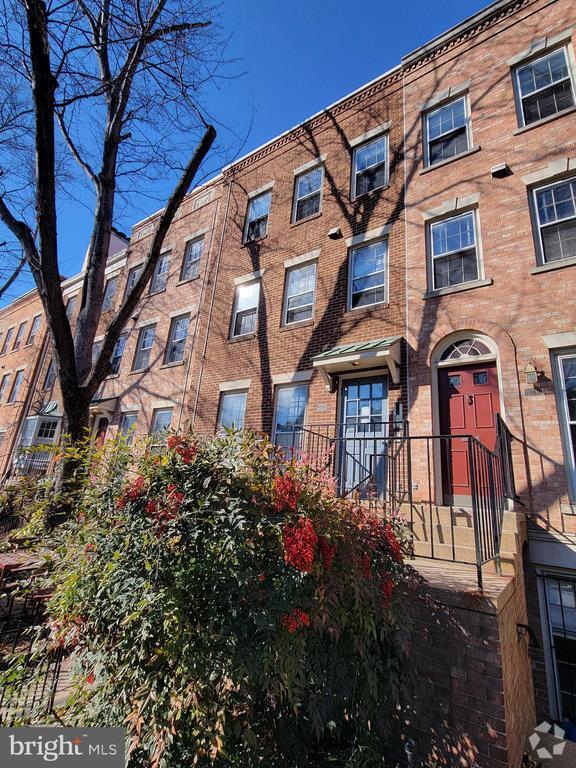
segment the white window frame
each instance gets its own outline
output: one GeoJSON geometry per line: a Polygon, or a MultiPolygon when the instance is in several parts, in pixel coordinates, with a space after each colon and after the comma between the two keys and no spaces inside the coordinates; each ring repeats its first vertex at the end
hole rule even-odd
{"type": "Polygon", "coordinates": [[[153,295],[165,291],[170,272],[171,258],[171,251],[165,251],[160,256],[156,265],[150,282],[149,291],[149,295],[153,295]],[[162,288],[155,287],[155,283],[161,276],[163,280],[162,288]],[[160,270],[163,265],[166,265],[164,269],[160,270]]]}
{"type": "MultiPolygon", "coordinates": [[[[261,287],[260,280],[253,280],[251,281],[241,283],[235,286],[230,330],[229,335],[229,339],[235,339],[247,337],[250,337],[256,334],[258,329],[258,316],[260,301],[261,287]],[[244,288],[253,285],[258,285],[258,293],[255,308],[255,322],[254,331],[250,331],[246,333],[242,333],[236,334],[235,331],[238,309],[237,310],[239,292],[244,288]]],[[[243,313],[249,310],[242,310],[243,313]]]]}
{"type": "MultiPolygon", "coordinates": [[[[301,382],[293,382],[275,386],[274,397],[272,440],[273,444],[277,445],[278,406],[279,394],[282,390],[293,389],[303,387],[306,389],[306,405],[304,411],[302,424],[306,426],[309,405],[310,401],[310,384],[306,380],[301,382]]],[[[281,433],[285,435],[289,433],[281,433]]]]}
{"type": "Polygon", "coordinates": [[[3,374],[0,379],[0,405],[4,398],[5,394],[10,391],[10,383],[11,373],[9,372],[3,374]]]}
{"type": "MultiPolygon", "coordinates": [[[[518,123],[521,128],[540,124],[544,121],[549,120],[570,110],[576,108],[576,85],[574,57],[572,46],[569,44],[563,44],[552,49],[546,50],[535,56],[517,63],[513,68],[512,72],[517,115],[518,123]],[[552,115],[527,123],[525,120],[523,106],[523,100],[551,87],[550,85],[544,87],[536,90],[526,96],[522,96],[521,91],[519,74],[521,70],[553,55],[561,50],[564,51],[568,72],[568,79],[570,83],[573,101],[573,105],[552,115]]],[[[557,83],[563,81],[554,81],[557,83]]]]}
{"type": "Polygon", "coordinates": [[[67,297],[65,307],[65,313],[69,321],[74,312],[77,296],[77,294],[67,297]]]}
{"type": "Polygon", "coordinates": [[[0,357],[8,353],[8,348],[12,339],[13,334],[14,330],[14,326],[7,329],[2,346],[0,349],[0,357]]]}
{"type": "Polygon", "coordinates": [[[102,312],[111,311],[114,306],[114,302],[119,280],[118,275],[115,275],[108,278],[106,282],[102,299],[102,312]]]}
{"type": "Polygon", "coordinates": [[[151,352],[153,348],[156,334],[156,323],[149,323],[149,324],[142,326],[139,330],[135,352],[132,367],[132,371],[141,371],[149,369],[151,352]],[[145,348],[144,350],[141,347],[141,342],[143,341],[145,333],[148,329],[153,329],[153,332],[150,346],[145,348]],[[139,360],[142,351],[147,351],[148,353],[147,365],[142,367],[136,365],[139,360]]]}
{"type": "Polygon", "coordinates": [[[272,190],[270,189],[265,190],[265,191],[249,196],[248,201],[244,228],[243,237],[243,243],[248,243],[255,242],[262,239],[267,236],[268,230],[272,199],[272,190]],[[254,202],[263,198],[268,196],[269,200],[268,211],[265,216],[261,216],[256,218],[250,218],[250,212],[254,202]],[[262,220],[262,219],[266,218],[266,225],[265,232],[257,237],[249,238],[248,236],[250,223],[262,220]]]}
{"type": "Polygon", "coordinates": [[[471,119],[471,112],[468,93],[464,93],[452,98],[448,99],[428,110],[423,114],[424,133],[424,156],[426,168],[433,168],[462,156],[473,148],[473,143],[471,119]],[[464,151],[431,164],[430,155],[430,141],[436,141],[454,132],[457,129],[453,129],[430,140],[428,124],[430,116],[459,101],[464,101],[465,124],[467,141],[467,147],[464,151]]]}
{"type": "MultiPolygon", "coordinates": [[[[165,407],[157,408],[153,410],[150,428],[150,437],[160,436],[163,433],[156,430],[156,424],[157,418],[159,413],[170,412],[170,423],[166,429],[163,430],[166,435],[171,428],[172,420],[174,416],[174,408],[170,406],[165,407]]],[[[153,446],[162,445],[165,443],[158,443],[154,442],[153,446]]]]}
{"type": "Polygon", "coordinates": [[[125,291],[124,293],[125,297],[130,293],[133,287],[141,275],[143,264],[141,263],[130,267],[126,281],[125,291]]]}
{"type": "Polygon", "coordinates": [[[26,346],[33,344],[40,329],[42,322],[42,315],[36,315],[33,319],[28,335],[26,342],[26,346]]]}
{"type": "Polygon", "coordinates": [[[310,219],[322,213],[324,176],[324,163],[320,163],[299,173],[295,176],[294,185],[292,211],[292,223],[299,223],[310,219]],[[300,198],[297,196],[298,192],[298,187],[300,179],[315,172],[320,170],[320,184],[318,190],[300,198]],[[318,211],[306,217],[298,219],[296,217],[299,200],[300,201],[314,196],[318,194],[320,195],[318,211]]]}
{"type": "Polygon", "coordinates": [[[191,238],[186,241],[183,255],[179,281],[184,282],[198,278],[200,275],[200,264],[204,253],[205,245],[205,237],[203,234],[196,237],[191,238]],[[188,260],[189,254],[197,244],[200,244],[200,251],[198,256],[192,259],[188,260]],[[194,274],[190,276],[187,275],[187,270],[189,271],[192,267],[196,270],[194,274]]]}
{"type": "Polygon", "coordinates": [[[576,361],[576,349],[566,350],[553,354],[553,359],[556,396],[564,458],[568,479],[569,494],[572,501],[576,501],[576,456],[575,454],[576,446],[573,441],[570,427],[572,422],[570,421],[566,391],[564,372],[562,362],[565,358],[574,358],[576,361]]]}
{"type": "Polygon", "coordinates": [[[164,360],[165,365],[180,363],[184,360],[184,356],[190,323],[190,313],[184,313],[181,315],[174,316],[171,320],[168,339],[166,345],[164,360]],[[187,320],[186,328],[186,332],[183,339],[179,339],[175,342],[174,337],[177,323],[182,320],[187,320]],[[170,360],[172,349],[175,343],[180,343],[180,341],[183,341],[182,348],[182,352],[181,356],[174,360],[170,360]]]}
{"type": "Polygon", "coordinates": [[[12,348],[12,351],[17,351],[21,347],[24,336],[28,320],[25,320],[20,323],[12,348]]]}
{"type": "Polygon", "coordinates": [[[389,301],[389,244],[388,237],[386,236],[360,242],[348,248],[348,278],[347,303],[348,311],[366,310],[375,307],[386,305],[389,301]],[[354,277],[353,270],[354,253],[365,248],[377,245],[384,242],[386,250],[384,258],[384,299],[381,301],[353,307],[352,303],[353,293],[353,281],[354,277]]]}
{"type": "Polygon", "coordinates": [[[561,264],[569,260],[574,257],[569,257],[562,259],[547,261],[542,234],[543,227],[553,226],[565,221],[576,220],[576,194],[572,193],[574,197],[575,215],[557,220],[549,224],[541,224],[540,219],[537,198],[537,193],[567,183],[576,183],[576,177],[572,176],[567,178],[548,183],[532,188],[531,201],[534,226],[536,230],[537,242],[537,261],[539,265],[550,264],[561,264]]]}
{"type": "MultiPolygon", "coordinates": [[[[286,268],[285,272],[284,291],[282,322],[283,326],[288,326],[297,325],[300,323],[309,322],[314,319],[315,311],[317,276],[318,267],[316,258],[309,261],[300,263],[286,268]],[[314,282],[312,292],[312,300],[310,305],[303,305],[311,307],[311,317],[301,320],[288,321],[288,303],[289,299],[301,294],[290,295],[288,292],[289,288],[289,278],[292,273],[299,270],[310,266],[314,266],[314,282]]],[[[309,291],[304,292],[309,294],[309,291]]]]}
{"type": "Polygon", "coordinates": [[[45,391],[52,390],[53,387],[56,380],[56,365],[54,357],[51,357],[48,367],[44,376],[42,389],[45,391]],[[49,384],[49,386],[46,385],[49,384]]]}
{"type": "Polygon", "coordinates": [[[242,424],[240,425],[234,425],[235,429],[243,429],[245,421],[248,393],[248,389],[243,388],[236,390],[228,390],[220,392],[220,397],[217,420],[217,428],[221,431],[227,428],[222,425],[222,419],[223,405],[226,397],[244,395],[244,404],[242,424]]]}
{"type": "Polygon", "coordinates": [[[388,132],[384,131],[355,146],[353,151],[352,166],[351,195],[352,201],[382,189],[386,189],[389,185],[389,137],[388,132]],[[356,166],[358,152],[372,144],[384,140],[385,145],[384,174],[385,176],[383,185],[367,192],[359,194],[357,192],[357,184],[358,170],[356,166]]]}
{"type": "Polygon", "coordinates": [[[111,370],[110,375],[118,375],[124,353],[128,337],[128,332],[123,332],[118,338],[117,342],[114,346],[112,354],[110,360],[111,366],[111,370]],[[118,359],[118,364],[116,372],[114,369],[113,364],[115,359],[118,359]],[[121,350],[119,355],[117,354],[119,349],[121,350]]]}
{"type": "Polygon", "coordinates": [[[16,403],[19,395],[21,387],[25,380],[25,369],[18,369],[15,373],[9,395],[6,401],[6,404],[12,404],[16,403]]]}
{"type": "Polygon", "coordinates": [[[133,439],[135,432],[135,425],[137,424],[138,416],[138,411],[127,411],[122,413],[122,416],[119,427],[119,435],[124,438],[125,441],[128,445],[132,444],[133,439]],[[127,430],[125,427],[125,420],[130,417],[134,417],[133,423],[127,430]]]}
{"type": "Polygon", "coordinates": [[[445,290],[451,290],[456,291],[458,289],[484,279],[483,263],[480,233],[480,226],[478,209],[476,208],[456,212],[452,212],[448,215],[441,218],[433,219],[427,222],[426,231],[427,264],[428,276],[428,282],[430,293],[445,290]],[[477,277],[472,280],[468,280],[455,284],[443,287],[436,287],[434,275],[434,258],[445,258],[451,254],[451,252],[444,253],[435,257],[433,253],[433,240],[432,233],[434,227],[455,219],[461,218],[472,215],[476,253],[477,277]]]}

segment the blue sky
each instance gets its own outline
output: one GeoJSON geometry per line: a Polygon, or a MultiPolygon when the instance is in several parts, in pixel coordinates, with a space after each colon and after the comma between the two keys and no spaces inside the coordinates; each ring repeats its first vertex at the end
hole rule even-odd
{"type": "MultiPolygon", "coordinates": [[[[221,82],[207,93],[204,102],[215,119],[230,130],[221,130],[221,139],[230,149],[231,155],[248,152],[397,64],[402,56],[487,5],[487,0],[448,0],[433,4],[426,0],[374,0],[363,4],[349,0],[223,0],[221,21],[224,35],[230,38],[226,58],[234,60],[227,70],[239,75],[221,82]]],[[[61,270],[66,275],[74,274],[80,268],[90,234],[90,196],[85,196],[84,205],[62,199],[60,206],[59,235],[61,270]]],[[[132,224],[161,207],[152,200],[134,197],[117,222],[118,227],[129,233],[132,224]]],[[[23,278],[10,292],[7,301],[31,287],[30,278],[23,278]]],[[[156,190],[159,202],[170,192],[167,185],[156,190]]]]}

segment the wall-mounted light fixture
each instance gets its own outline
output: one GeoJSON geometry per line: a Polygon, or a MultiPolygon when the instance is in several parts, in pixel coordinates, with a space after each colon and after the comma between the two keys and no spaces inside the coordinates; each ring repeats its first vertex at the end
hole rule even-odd
{"type": "Polygon", "coordinates": [[[536,368],[531,361],[525,366],[524,372],[526,379],[526,383],[530,385],[535,385],[538,380],[538,372],[536,368]]]}
{"type": "Polygon", "coordinates": [[[338,227],[333,227],[335,228],[330,229],[328,233],[328,237],[333,240],[341,239],[342,237],[342,232],[340,228],[338,227]]]}

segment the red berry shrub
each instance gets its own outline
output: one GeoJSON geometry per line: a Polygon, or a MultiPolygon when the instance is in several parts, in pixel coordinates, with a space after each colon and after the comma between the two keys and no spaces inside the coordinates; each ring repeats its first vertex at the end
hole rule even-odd
{"type": "Polygon", "coordinates": [[[400,543],[401,526],[366,511],[361,503],[336,498],[333,484],[302,463],[290,462],[259,436],[230,434],[213,440],[171,435],[164,453],[143,458],[136,477],[117,491],[118,479],[93,484],[84,506],[82,522],[71,522],[55,577],[56,591],[50,605],[54,641],[72,648],[77,688],[73,707],[60,714],[69,725],[124,725],[128,728],[130,768],[158,768],[162,766],[252,766],[307,765],[327,730],[344,740],[352,727],[359,744],[382,736],[393,712],[399,653],[397,635],[403,618],[396,591],[407,574],[400,543]]]}

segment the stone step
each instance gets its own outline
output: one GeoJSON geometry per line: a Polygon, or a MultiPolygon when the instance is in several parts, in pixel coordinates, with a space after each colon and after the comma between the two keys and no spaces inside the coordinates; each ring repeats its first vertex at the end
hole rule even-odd
{"type": "Polygon", "coordinates": [[[470,527],[455,526],[451,529],[449,525],[445,525],[433,524],[432,526],[427,522],[422,522],[415,520],[411,527],[412,532],[416,540],[423,542],[428,542],[432,541],[442,544],[451,544],[453,538],[455,544],[465,546],[474,547],[474,529],[470,527]]]}
{"type": "Polygon", "coordinates": [[[438,560],[453,561],[463,563],[474,563],[476,559],[475,549],[473,547],[457,546],[454,547],[454,553],[451,544],[440,544],[435,541],[432,546],[431,542],[418,541],[414,540],[414,555],[417,557],[433,557],[438,560]]]}

